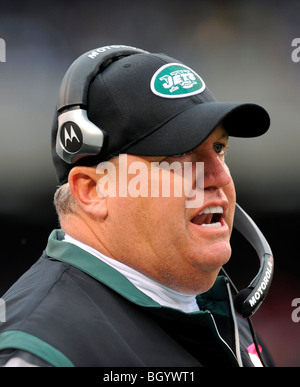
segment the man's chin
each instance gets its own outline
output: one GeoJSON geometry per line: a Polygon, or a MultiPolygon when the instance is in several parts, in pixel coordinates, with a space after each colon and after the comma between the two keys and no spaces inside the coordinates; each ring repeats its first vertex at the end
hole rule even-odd
{"type": "Polygon", "coordinates": [[[208,272],[220,269],[224,265],[228,262],[231,256],[232,252],[231,246],[228,241],[220,241],[210,244],[212,245],[207,245],[203,248],[198,248],[193,258],[194,262],[208,272]]]}

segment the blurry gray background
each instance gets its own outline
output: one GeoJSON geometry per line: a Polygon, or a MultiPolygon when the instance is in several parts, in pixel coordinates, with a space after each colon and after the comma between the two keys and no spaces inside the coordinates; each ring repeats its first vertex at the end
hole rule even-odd
{"type": "MultiPolygon", "coordinates": [[[[123,0],[45,1],[1,1],[0,14],[0,37],[6,41],[6,63],[0,63],[0,114],[1,122],[0,163],[0,215],[2,223],[0,266],[0,289],[2,294],[13,281],[38,258],[46,243],[47,236],[57,225],[52,199],[56,184],[50,151],[50,129],[61,80],[69,64],[85,51],[108,44],[128,44],[154,52],[163,52],[182,61],[199,73],[219,101],[247,101],[259,103],[268,110],[272,121],[271,129],[264,137],[248,140],[231,139],[228,162],[236,184],[238,200],[260,226],[271,244],[276,260],[276,274],[271,293],[253,319],[255,325],[271,349],[278,365],[300,366],[300,325],[291,321],[292,299],[300,297],[299,228],[298,219],[300,215],[300,184],[299,180],[300,152],[299,110],[300,64],[292,61],[292,40],[300,36],[300,3],[296,1],[275,2],[270,0],[260,1],[157,0],[145,1],[123,0]]],[[[234,279],[242,286],[247,285],[256,267],[248,247],[234,235],[233,239],[234,253],[230,267],[234,279]],[[250,265],[244,263],[248,258],[250,265]]]]}

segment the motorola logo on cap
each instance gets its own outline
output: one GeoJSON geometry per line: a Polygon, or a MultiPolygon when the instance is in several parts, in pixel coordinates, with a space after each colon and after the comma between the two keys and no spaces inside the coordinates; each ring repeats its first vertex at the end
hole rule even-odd
{"type": "Polygon", "coordinates": [[[71,121],[70,121],[63,124],[60,131],[60,138],[61,146],[69,153],[76,153],[81,149],[83,142],[83,136],[81,130],[77,124],[71,121]]]}

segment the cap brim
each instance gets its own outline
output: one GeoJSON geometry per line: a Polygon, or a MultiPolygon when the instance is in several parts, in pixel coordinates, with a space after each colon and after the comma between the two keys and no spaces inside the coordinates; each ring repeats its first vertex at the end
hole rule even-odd
{"type": "Polygon", "coordinates": [[[192,150],[199,146],[215,129],[221,123],[230,136],[241,137],[256,137],[265,133],[268,129],[270,125],[270,119],[269,115],[264,108],[256,104],[244,103],[234,103],[209,102],[200,104],[187,109],[174,117],[169,121],[150,134],[124,150],[127,153],[138,155],[151,156],[175,155],[192,150]]]}

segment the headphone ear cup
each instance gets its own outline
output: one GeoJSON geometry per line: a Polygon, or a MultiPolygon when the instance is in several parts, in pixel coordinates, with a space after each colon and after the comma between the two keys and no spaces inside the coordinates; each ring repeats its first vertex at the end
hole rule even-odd
{"type": "MultiPolygon", "coordinates": [[[[88,94],[91,83],[97,75],[97,74],[114,61],[127,56],[138,54],[149,54],[148,52],[134,47],[119,45],[112,45],[99,48],[89,51],[82,55],[74,61],[65,74],[60,87],[56,118],[59,124],[52,127],[53,134],[55,135],[55,144],[52,138],[52,147],[61,160],[68,164],[74,164],[80,159],[86,157],[96,156],[101,152],[106,134],[105,130],[97,126],[89,119],[87,114],[88,108],[88,94]]],[[[59,160],[54,153],[53,158],[55,163],[56,169],[60,169],[59,160]]],[[[70,168],[63,167],[65,173],[70,168]]],[[[64,182],[67,176],[62,176],[64,182]]]]}
{"type": "MultiPolygon", "coordinates": [[[[251,294],[252,290],[251,288],[247,288],[242,290],[235,296],[234,301],[234,305],[237,312],[243,316],[243,304],[244,302],[250,294],[251,294]]],[[[245,315],[244,317],[246,317],[245,315]]]]}

